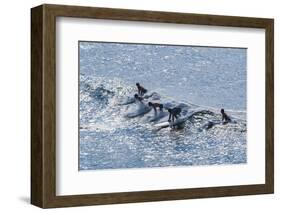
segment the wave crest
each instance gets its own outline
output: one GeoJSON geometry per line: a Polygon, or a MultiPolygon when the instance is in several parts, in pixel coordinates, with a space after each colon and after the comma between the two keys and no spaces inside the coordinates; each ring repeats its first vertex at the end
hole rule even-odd
{"type": "Polygon", "coordinates": [[[204,107],[188,102],[179,102],[167,96],[158,94],[157,92],[151,92],[145,95],[143,103],[136,102],[133,96],[137,88],[127,85],[119,79],[113,79],[107,80],[104,78],[91,78],[81,75],[80,80],[80,125],[82,129],[94,127],[103,125],[106,130],[109,126],[111,130],[124,127],[124,125],[134,125],[135,122],[141,123],[152,123],[157,124],[168,120],[168,113],[166,112],[160,115],[155,113],[147,104],[150,101],[158,102],[163,104],[165,110],[174,107],[178,107],[182,109],[181,116],[186,117],[186,123],[185,127],[190,129],[205,130],[219,127],[225,130],[236,131],[246,132],[246,122],[243,118],[247,113],[231,111],[230,115],[234,121],[231,124],[222,126],[221,123],[221,117],[219,109],[209,108],[204,107]],[[125,118],[131,118],[132,121],[129,120],[125,118]],[[239,115],[239,117],[235,117],[235,115],[239,115]]]}

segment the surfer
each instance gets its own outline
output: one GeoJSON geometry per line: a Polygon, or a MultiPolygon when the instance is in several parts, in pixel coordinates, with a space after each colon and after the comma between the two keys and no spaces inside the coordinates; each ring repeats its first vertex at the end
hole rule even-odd
{"type": "Polygon", "coordinates": [[[162,112],[163,110],[163,104],[157,103],[148,102],[148,105],[153,108],[155,113],[157,113],[157,107],[160,109],[158,110],[162,112]]]}
{"type": "Polygon", "coordinates": [[[138,91],[138,95],[143,96],[147,91],[148,90],[143,87],[138,83],[136,83],[136,84],[138,91]]]}
{"type": "Polygon", "coordinates": [[[142,100],[143,102],[143,100],[144,99],[137,94],[135,94],[134,97],[136,100],[143,104],[142,100]]]}
{"type": "Polygon", "coordinates": [[[168,122],[171,122],[171,118],[172,118],[172,122],[174,122],[174,118],[176,118],[177,119],[181,112],[181,108],[177,107],[175,107],[171,109],[168,109],[169,114],[170,112],[168,122]]]}
{"type": "Polygon", "coordinates": [[[222,118],[222,122],[226,124],[226,123],[231,122],[231,120],[229,116],[225,113],[224,109],[221,109],[222,118]]]}

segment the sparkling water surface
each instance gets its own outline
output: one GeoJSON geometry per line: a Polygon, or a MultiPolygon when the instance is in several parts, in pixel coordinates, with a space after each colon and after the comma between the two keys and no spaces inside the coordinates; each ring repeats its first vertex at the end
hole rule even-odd
{"type": "Polygon", "coordinates": [[[87,42],[79,42],[80,68],[80,157],[79,170],[85,170],[181,166],[217,165],[226,164],[238,164],[247,162],[246,123],[246,49],[238,48],[198,47],[182,46],[147,45],[87,42]],[[186,118],[186,122],[177,129],[155,127],[157,124],[168,120],[167,110],[162,114],[156,114],[146,106],[139,103],[135,103],[132,97],[136,93],[135,82],[140,82],[148,91],[144,104],[149,101],[163,103],[165,108],[179,106],[182,110],[182,117],[186,118]],[[224,108],[234,122],[225,125],[221,124],[220,108],[224,108]]]}

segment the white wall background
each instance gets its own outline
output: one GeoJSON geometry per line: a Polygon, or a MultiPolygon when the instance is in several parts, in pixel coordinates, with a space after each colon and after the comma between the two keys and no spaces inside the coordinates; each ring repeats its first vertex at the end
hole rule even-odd
{"type": "Polygon", "coordinates": [[[0,73],[0,92],[1,96],[0,113],[0,133],[1,138],[0,161],[1,166],[0,185],[0,212],[7,212],[18,210],[25,212],[38,212],[42,210],[29,204],[30,181],[30,8],[43,3],[49,3],[94,6],[167,11],[231,15],[275,18],[275,141],[275,195],[265,195],[234,197],[161,202],[87,207],[66,208],[49,210],[49,212],[77,212],[130,212],[144,212],[148,211],[167,212],[225,212],[229,213],[262,211],[277,212],[280,205],[281,193],[281,187],[279,179],[281,178],[280,164],[281,158],[280,146],[279,142],[281,138],[281,115],[280,111],[281,99],[279,92],[281,88],[280,62],[276,59],[281,57],[280,41],[281,21],[280,5],[278,0],[258,0],[254,1],[248,0],[166,0],[141,0],[137,1],[131,0],[89,0],[79,1],[71,0],[49,1],[45,2],[37,0],[28,0],[22,1],[10,0],[1,2],[0,13],[1,32],[0,37],[0,73]]]}

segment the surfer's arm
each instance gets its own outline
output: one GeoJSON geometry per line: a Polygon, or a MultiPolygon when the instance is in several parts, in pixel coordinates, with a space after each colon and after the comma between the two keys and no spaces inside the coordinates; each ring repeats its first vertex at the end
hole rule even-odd
{"type": "Polygon", "coordinates": [[[170,121],[171,117],[171,112],[169,115],[168,121],[170,121]]]}

